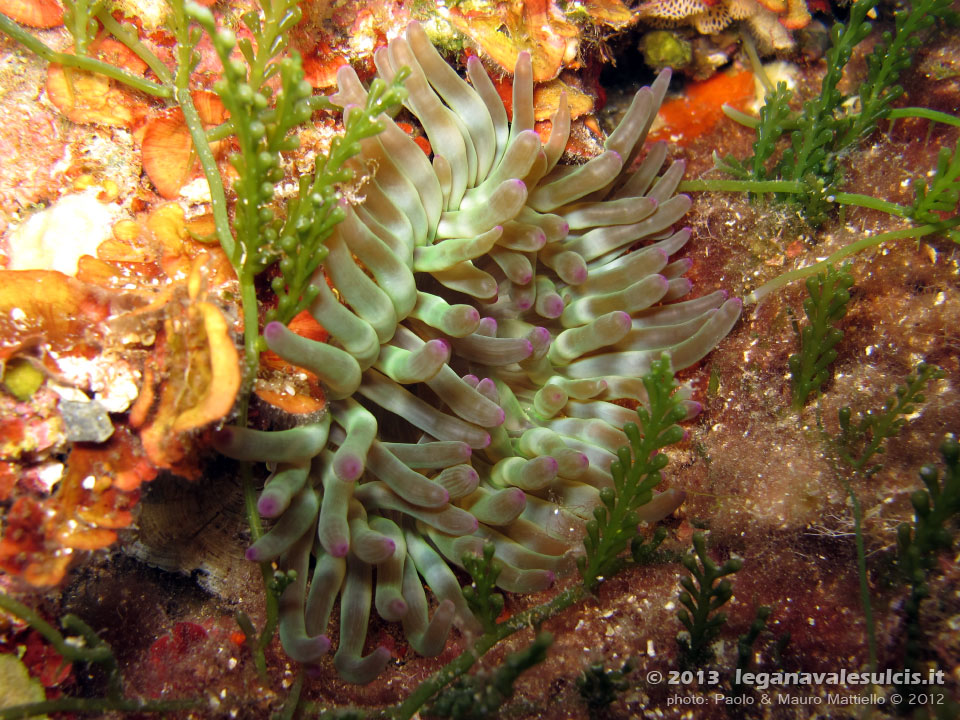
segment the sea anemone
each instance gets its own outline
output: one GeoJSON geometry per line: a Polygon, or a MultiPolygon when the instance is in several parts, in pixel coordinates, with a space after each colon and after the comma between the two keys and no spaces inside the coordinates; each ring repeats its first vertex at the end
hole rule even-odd
{"type": "MultiPolygon", "coordinates": [[[[522,53],[514,73],[512,122],[478,58],[468,60],[466,83],[437,53],[418,24],[375,54],[379,75],[389,81],[401,67],[409,67],[407,109],[421,122],[435,154],[432,161],[390,118],[382,117],[383,133],[362,143],[361,166],[373,169],[359,205],[343,205],[346,218],[332,235],[311,312],[331,336],[326,344],[304,338],[273,321],[262,332],[270,350],[321,378],[329,410],[320,422],[275,432],[230,426],[219,433],[216,447],[231,458],[271,463],[272,473],[259,499],[259,512],[277,523],[247,551],[253,561],[276,561],[298,574],[281,598],[280,636],[285,650],[295,660],[314,667],[331,646],[324,633],[336,598],[340,597],[340,640],[333,662],[343,678],[366,683],[383,669],[391,655],[383,646],[362,657],[371,604],[385,621],[401,622],[411,647],[425,656],[441,653],[452,625],[468,633],[480,631],[451,568],[491,540],[502,568],[497,584],[511,593],[543,591],[574,564],[583,525],[603,488],[612,486],[609,466],[627,439],[621,428],[637,416],[628,407],[646,399],[639,377],[666,351],[676,371],[699,361],[728,333],[740,315],[741,303],[718,291],[689,300],[688,260],[669,261],[689,240],[689,229],[670,230],[690,208],[689,197],[674,194],[684,169],[678,161],[659,174],[666,158],[666,144],[654,143],[643,157],[643,142],[667,88],[669,73],[639,91],[600,155],[579,166],[557,165],[567,143],[570,117],[563,99],[546,143],[534,132],[531,59],[522,53]],[[439,603],[429,617],[425,584],[439,603]],[[311,552],[317,560],[308,586],[311,552]]],[[[365,104],[366,92],[351,68],[342,67],[335,101],[348,114],[365,104]]],[[[645,505],[643,521],[659,520],[681,504],[683,493],[671,488],[645,505]]],[[[689,416],[700,407],[688,399],[689,416]]]]}

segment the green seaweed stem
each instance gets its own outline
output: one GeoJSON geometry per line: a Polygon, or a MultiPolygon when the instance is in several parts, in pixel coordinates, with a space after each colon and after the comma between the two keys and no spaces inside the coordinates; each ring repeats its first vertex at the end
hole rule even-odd
{"type": "MultiPolygon", "coordinates": [[[[679,192],[713,191],[718,192],[746,192],[760,194],[772,192],[794,194],[807,194],[811,187],[799,180],[748,180],[702,179],[682,181],[678,188],[679,192]]],[[[902,218],[908,217],[910,212],[909,207],[863,194],[842,192],[833,192],[827,196],[826,200],[837,204],[863,207],[880,211],[902,218]]]]}
{"type": "Polygon", "coordinates": [[[195,709],[202,704],[200,700],[173,700],[151,701],[129,698],[114,699],[108,698],[86,698],[65,697],[57,699],[18,705],[0,710],[0,720],[21,720],[45,715],[49,713],[70,712],[84,714],[100,714],[108,712],[150,713],[167,713],[195,709]]]}
{"type": "Polygon", "coordinates": [[[111,64],[89,57],[55,51],[8,17],[0,13],[0,31],[17,41],[29,50],[48,62],[100,74],[123,83],[137,90],[156,97],[172,99],[175,93],[172,88],[166,85],[154,82],[111,64]]]}
{"type": "Polygon", "coordinates": [[[878,656],[875,621],[873,611],[867,572],[865,544],[863,534],[863,514],[862,505],[851,484],[845,476],[840,474],[840,481],[851,502],[853,510],[855,545],[857,560],[858,580],[860,600],[863,611],[867,634],[869,666],[872,672],[878,669],[878,656]]]}
{"type": "Polygon", "coordinates": [[[562,591],[550,601],[514,615],[479,638],[472,647],[468,649],[421,684],[394,710],[388,711],[387,715],[395,720],[409,720],[435,695],[444,687],[468,671],[476,662],[501,641],[521,630],[538,626],[547,620],[577,603],[588,595],[586,587],[579,583],[562,591]]]}
{"type": "Polygon", "coordinates": [[[139,39],[135,31],[117,21],[113,16],[110,8],[104,7],[97,12],[96,17],[108,32],[110,33],[137,55],[154,72],[161,83],[166,86],[172,86],[174,81],[173,75],[164,63],[145,45],[139,39]]]}
{"type": "Polygon", "coordinates": [[[860,423],[851,424],[852,411],[849,407],[840,408],[838,415],[841,432],[836,438],[825,436],[826,444],[831,448],[836,473],[853,506],[854,525],[860,597],[867,629],[870,669],[874,671],[878,668],[877,640],[867,572],[865,545],[863,535],[863,509],[858,497],[854,491],[848,475],[839,465],[840,460],[854,474],[867,478],[881,469],[881,465],[867,466],[873,457],[884,452],[884,443],[898,433],[905,423],[905,418],[915,412],[917,404],[926,401],[922,392],[928,384],[943,377],[945,373],[938,366],[920,363],[917,368],[896,390],[894,396],[887,399],[881,411],[860,413],[860,423]]]}
{"type": "Polygon", "coordinates": [[[64,628],[82,638],[82,642],[68,640],[55,628],[32,609],[0,592],[0,608],[22,620],[43,637],[65,661],[99,664],[107,672],[107,696],[99,698],[66,697],[0,708],[0,720],[16,720],[57,712],[73,712],[85,714],[93,714],[113,711],[153,713],[171,712],[196,708],[203,702],[199,699],[189,699],[154,701],[123,697],[121,673],[109,644],[102,640],[88,624],[73,614],[67,614],[60,620],[64,628]]]}
{"type": "Polygon", "coordinates": [[[928,108],[918,107],[905,107],[903,108],[896,108],[889,111],[887,119],[891,120],[911,118],[918,118],[925,119],[949,125],[956,127],[960,127],[960,118],[954,115],[928,108]]]}
{"type": "Polygon", "coordinates": [[[908,238],[918,238],[942,232],[960,225],[960,216],[938,223],[910,227],[866,237],[845,246],[822,261],[782,274],[748,294],[743,300],[746,305],[755,304],[771,293],[792,282],[811,276],[844,259],[872,247],[888,242],[908,238]]]}

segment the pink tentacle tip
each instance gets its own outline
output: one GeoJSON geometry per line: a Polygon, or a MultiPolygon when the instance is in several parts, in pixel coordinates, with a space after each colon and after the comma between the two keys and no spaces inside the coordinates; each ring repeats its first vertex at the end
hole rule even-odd
{"type": "Polygon", "coordinates": [[[277,321],[272,321],[266,325],[263,331],[263,337],[269,342],[279,340],[285,330],[285,326],[281,323],[277,321]]]}
{"type": "Polygon", "coordinates": [[[332,557],[340,558],[341,557],[346,557],[349,551],[349,542],[345,541],[340,541],[332,544],[328,550],[332,557]]]}
{"type": "Polygon", "coordinates": [[[481,443],[479,449],[484,449],[490,445],[492,441],[491,437],[488,433],[484,433],[485,439],[481,443]]]}
{"type": "Polygon", "coordinates": [[[498,420],[494,426],[500,426],[505,420],[506,414],[504,408],[498,408],[498,420]]]}
{"type": "Polygon", "coordinates": [[[271,518],[276,516],[280,510],[280,503],[278,499],[269,495],[263,495],[259,500],[257,506],[258,512],[262,517],[271,518]]]}
{"type": "Polygon", "coordinates": [[[559,317],[562,313],[564,309],[564,302],[559,296],[555,296],[548,299],[544,304],[544,309],[549,317],[559,317]]]}
{"type": "Polygon", "coordinates": [[[588,275],[588,271],[586,267],[578,267],[571,273],[572,277],[572,284],[581,284],[586,281],[588,275]]]}
{"type": "Polygon", "coordinates": [[[340,480],[346,482],[351,482],[356,480],[362,473],[363,469],[363,465],[359,458],[355,456],[349,456],[341,459],[336,463],[335,469],[335,473],[340,480]]]}
{"type": "Polygon", "coordinates": [[[742,308],[743,304],[743,299],[741,298],[735,298],[730,301],[730,302],[736,305],[740,308],[742,308]]]}
{"type": "Polygon", "coordinates": [[[260,555],[255,546],[252,546],[246,550],[245,555],[246,559],[251,562],[259,562],[261,558],[260,555]]]}

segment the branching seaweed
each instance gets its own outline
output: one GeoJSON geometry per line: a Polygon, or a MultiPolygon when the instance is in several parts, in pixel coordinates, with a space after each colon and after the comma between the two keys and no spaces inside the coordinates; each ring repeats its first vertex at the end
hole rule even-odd
{"type": "Polygon", "coordinates": [[[9,596],[0,593],[0,608],[24,621],[44,638],[66,661],[100,666],[107,675],[107,692],[105,697],[99,698],[64,697],[32,703],[0,708],[0,720],[17,720],[57,712],[69,712],[89,714],[110,712],[165,713],[198,707],[203,701],[199,699],[148,701],[124,697],[123,692],[123,679],[111,647],[86,623],[74,614],[66,614],[61,620],[62,627],[68,633],[66,637],[32,610],[9,596]]]}
{"type": "Polygon", "coordinates": [[[309,282],[327,254],[323,244],[343,217],[338,187],[354,175],[345,165],[360,149],[360,141],[378,134],[383,128],[377,116],[396,111],[407,94],[402,85],[408,73],[400,71],[389,86],[379,79],[372,84],[366,107],[350,109],[344,119],[344,135],[333,140],[328,154],[317,157],[315,172],[300,177],[297,195],[278,213],[274,201],[276,184],[282,180],[281,153],[299,148],[299,139],[295,132],[319,107],[332,107],[325,98],[312,96],[312,87],[306,82],[299,55],[293,52],[284,57],[289,30],[302,18],[296,0],[275,0],[263,4],[264,20],[252,11],[241,17],[256,42],[256,51],[248,38],[239,40],[231,30],[217,28],[211,11],[190,3],[186,13],[207,31],[223,67],[223,77],[213,87],[234,119],[234,131],[240,150],[229,158],[239,175],[234,185],[237,198],[233,231],[237,242],[224,247],[240,281],[245,323],[245,356],[248,383],[256,372],[261,345],[254,279],[275,264],[280,271],[270,284],[278,300],[265,319],[287,323],[314,300],[319,289],[309,282]],[[281,88],[274,94],[266,82],[278,74],[281,88]],[[245,62],[230,58],[235,48],[239,48],[245,62]]]}
{"type": "Polygon", "coordinates": [[[706,547],[706,537],[701,531],[693,534],[693,552],[684,557],[683,563],[691,575],[681,578],[682,589],[677,600],[684,607],[677,609],[677,617],[687,630],[678,635],[677,641],[681,651],[681,664],[685,667],[699,666],[710,660],[713,654],[711,644],[718,635],[727,618],[724,612],[717,612],[733,595],[731,581],[725,577],[740,570],[744,562],[738,558],[730,558],[722,565],[718,565],[710,557],[706,547]]]}
{"type": "Polygon", "coordinates": [[[850,118],[844,135],[839,138],[837,143],[840,148],[847,148],[868,135],[875,129],[879,121],[889,116],[892,103],[903,95],[903,88],[896,83],[902,73],[910,67],[915,52],[922,45],[922,33],[931,28],[939,19],[955,20],[955,13],[951,10],[952,0],[916,0],[908,8],[899,10],[895,14],[895,32],[884,32],[874,50],[867,58],[868,73],[865,82],[859,86],[860,112],[850,118]]]}
{"type": "Polygon", "coordinates": [[[608,707],[616,700],[617,694],[629,689],[630,684],[626,677],[633,669],[634,665],[631,660],[627,660],[618,670],[605,670],[603,663],[594,663],[587,667],[577,679],[576,683],[581,697],[587,705],[590,718],[594,717],[608,707]]]}
{"type": "Polygon", "coordinates": [[[960,443],[952,436],[947,436],[941,445],[940,450],[945,467],[943,473],[933,465],[924,466],[919,473],[925,487],[910,495],[915,517],[912,523],[903,523],[898,529],[898,544],[900,569],[910,589],[910,595],[906,605],[907,627],[906,668],[916,668],[923,646],[923,636],[920,620],[921,603],[930,595],[928,577],[936,566],[936,559],[941,552],[951,549],[955,540],[956,528],[950,526],[960,513],[960,443]]]}
{"type": "Polygon", "coordinates": [[[943,371],[937,366],[920,363],[915,372],[896,388],[895,395],[886,400],[881,411],[860,411],[857,422],[853,422],[851,407],[843,407],[838,412],[840,432],[836,438],[828,438],[828,445],[845,468],[837,464],[837,475],[852,505],[860,597],[867,628],[869,658],[872,670],[877,667],[877,646],[875,625],[867,573],[866,551],[863,533],[863,508],[851,482],[851,475],[860,475],[867,478],[879,471],[883,465],[870,463],[874,456],[885,452],[884,443],[900,432],[907,417],[915,412],[918,404],[925,401],[923,391],[930,382],[944,376],[943,371]]]}
{"type": "Polygon", "coordinates": [[[755,617],[750,626],[747,632],[739,636],[737,644],[737,669],[741,671],[745,671],[750,667],[752,659],[754,645],[762,632],[766,629],[768,620],[771,613],[771,607],[760,605],[755,612],[755,617]]]}
{"type": "Polygon", "coordinates": [[[483,547],[483,556],[468,555],[463,558],[463,565],[473,579],[473,584],[463,588],[462,592],[470,609],[482,624],[485,632],[493,632],[497,621],[504,609],[505,601],[502,594],[495,592],[496,582],[501,570],[499,563],[494,560],[495,546],[493,542],[487,541],[483,547]]]}
{"type": "Polygon", "coordinates": [[[610,465],[615,487],[600,490],[601,505],[594,509],[594,518],[587,523],[587,534],[584,540],[586,554],[577,560],[584,586],[590,591],[604,578],[618,571],[623,564],[622,553],[635,538],[640,519],[636,511],[652,499],[652,491],[663,480],[660,472],[669,460],[660,450],[681,440],[684,432],[677,423],[685,417],[686,410],[675,394],[678,384],[673,377],[668,358],[665,356],[654,364],[643,380],[649,399],[649,408],[637,408],[642,433],[636,424],[628,423],[623,427],[632,447],[621,448],[617,454],[618,459],[610,465]]]}
{"type": "Polygon", "coordinates": [[[541,631],[531,644],[519,651],[508,655],[494,671],[470,676],[460,681],[441,694],[428,709],[429,716],[456,720],[480,720],[496,717],[499,708],[513,696],[515,682],[523,672],[543,662],[553,641],[553,634],[541,631]]]}
{"type": "Polygon", "coordinates": [[[105,4],[105,0],[64,0],[64,23],[74,39],[74,51],[79,55],[85,55],[90,42],[96,36],[98,29],[96,17],[105,4]]]}
{"type": "Polygon", "coordinates": [[[885,401],[882,410],[861,412],[855,421],[850,407],[843,407],[838,414],[840,433],[835,441],[839,457],[854,471],[868,477],[881,469],[881,464],[868,465],[874,456],[885,452],[883,445],[886,440],[897,435],[905,423],[905,418],[915,412],[918,404],[925,402],[924,390],[929,383],[944,376],[943,370],[937,366],[920,363],[915,372],[907,377],[904,382],[896,388],[895,395],[885,401]]]}
{"type": "Polygon", "coordinates": [[[801,411],[811,394],[819,390],[829,377],[829,366],[837,357],[836,345],[843,339],[843,332],[834,326],[845,314],[850,297],[849,290],[853,283],[852,277],[845,268],[838,269],[831,267],[806,282],[808,296],[802,303],[808,322],[802,329],[796,328],[800,343],[800,351],[788,359],[792,382],[793,408],[801,411]]]}
{"type": "MultiPolygon", "coordinates": [[[[929,183],[921,179],[915,186],[915,198],[908,212],[908,216],[918,222],[927,223],[937,223],[944,219],[941,214],[956,214],[958,200],[960,200],[960,139],[952,151],[947,148],[941,148],[938,157],[937,168],[929,183]]],[[[956,242],[960,242],[960,233],[956,230],[947,230],[948,235],[956,242]]]]}
{"type": "Polygon", "coordinates": [[[782,200],[791,200],[802,206],[808,222],[820,224],[833,205],[866,207],[913,221],[913,226],[868,237],[843,247],[824,261],[784,273],[746,296],[745,303],[754,303],[788,283],[811,276],[866,249],[904,238],[917,238],[942,232],[960,243],[960,218],[955,211],[960,190],[960,150],[941,150],[935,175],[929,182],[918,182],[914,201],[909,207],[871,196],[841,191],[842,159],[874,130],[882,119],[916,117],[957,126],[956,117],[925,108],[891,108],[903,91],[896,83],[903,71],[908,68],[925,34],[937,23],[956,24],[958,17],[948,0],[918,0],[896,13],[894,33],[885,32],[867,60],[867,76],[859,87],[859,98],[846,96],[838,90],[838,83],[856,45],[868,36],[872,28],[867,19],[878,0],[859,0],[852,4],[847,24],[836,23],[831,30],[831,46],[826,55],[826,71],[818,95],[805,103],[799,114],[788,107],[793,94],[784,86],[773,87],[768,80],[766,101],[758,120],[728,108],[727,115],[757,131],[753,155],[742,160],[715,155],[715,168],[736,179],[690,180],[680,185],[682,191],[748,192],[758,197],[772,193],[782,200]],[[790,144],[771,171],[769,166],[782,136],[790,130],[790,144]]]}

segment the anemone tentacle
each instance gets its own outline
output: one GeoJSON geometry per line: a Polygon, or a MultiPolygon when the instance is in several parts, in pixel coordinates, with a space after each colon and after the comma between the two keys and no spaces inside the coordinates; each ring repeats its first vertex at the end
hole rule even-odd
{"type": "MultiPolygon", "coordinates": [[[[503,565],[498,584],[514,592],[540,591],[571,568],[582,530],[601,489],[612,485],[609,466],[627,439],[622,426],[634,418],[621,401],[646,402],[640,376],[665,352],[677,371],[698,362],[732,329],[742,305],[719,291],[689,300],[688,261],[670,261],[689,239],[689,230],[670,231],[690,207],[689,197],[674,194],[684,169],[680,162],[663,169],[667,147],[657,142],[644,153],[644,140],[666,91],[669,71],[639,92],[601,154],[577,168],[558,164],[569,134],[570,115],[563,97],[546,143],[534,131],[530,56],[521,53],[514,76],[512,123],[478,59],[470,58],[466,82],[441,58],[417,23],[374,56],[379,74],[388,80],[403,66],[411,67],[406,108],[421,122],[435,154],[432,160],[385,115],[383,133],[362,143],[361,164],[376,168],[363,189],[366,197],[333,232],[311,313],[331,333],[328,344],[302,338],[273,322],[263,331],[267,343],[279,355],[316,373],[326,388],[329,412],[322,423],[276,434],[229,427],[217,441],[222,452],[235,458],[280,464],[260,497],[260,513],[280,520],[249,552],[255,559],[274,558],[303,571],[284,594],[283,640],[292,656],[312,664],[326,648],[324,633],[336,595],[342,596],[340,639],[334,665],[348,681],[365,682],[384,667],[389,657],[382,648],[361,656],[371,606],[388,622],[400,621],[417,652],[438,654],[452,625],[472,633],[478,629],[449,568],[490,541],[503,565]],[[312,547],[319,560],[308,592],[305,557],[312,547]],[[420,578],[440,601],[430,619],[420,578]]],[[[353,69],[339,69],[339,92],[331,100],[349,112],[367,96],[353,69]]],[[[683,492],[673,489],[657,495],[642,511],[647,522],[665,517],[683,501],[683,492]]],[[[690,416],[700,408],[688,400],[690,416]]]]}

